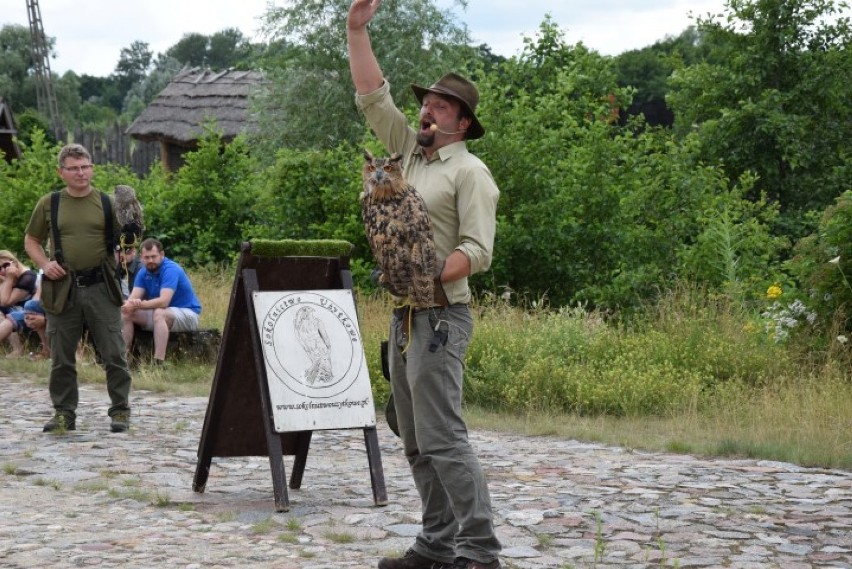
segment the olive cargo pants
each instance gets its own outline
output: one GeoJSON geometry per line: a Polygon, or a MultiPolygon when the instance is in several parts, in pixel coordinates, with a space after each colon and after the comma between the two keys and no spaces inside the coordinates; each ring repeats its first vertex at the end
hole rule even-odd
{"type": "Polygon", "coordinates": [[[125,346],[123,338],[120,308],[110,301],[105,283],[101,282],[84,287],[73,287],[69,304],[61,314],[48,314],[47,333],[50,342],[52,365],[50,375],[49,390],[54,409],[75,418],[79,398],[76,359],[77,348],[85,323],[95,343],[106,371],[107,388],[111,403],[107,414],[111,416],[120,411],[129,411],[129,396],[131,385],[131,378],[125,356],[125,346]]]}

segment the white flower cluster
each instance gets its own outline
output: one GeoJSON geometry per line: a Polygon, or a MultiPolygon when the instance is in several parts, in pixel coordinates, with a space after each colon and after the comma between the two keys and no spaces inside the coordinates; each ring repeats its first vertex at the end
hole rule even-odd
{"type": "Polygon", "coordinates": [[[817,316],[815,312],[809,310],[802,301],[797,299],[785,307],[778,300],[760,315],[767,320],[765,327],[766,333],[772,335],[776,343],[780,343],[788,339],[791,330],[795,328],[803,321],[812,326],[816,323],[817,316]]]}

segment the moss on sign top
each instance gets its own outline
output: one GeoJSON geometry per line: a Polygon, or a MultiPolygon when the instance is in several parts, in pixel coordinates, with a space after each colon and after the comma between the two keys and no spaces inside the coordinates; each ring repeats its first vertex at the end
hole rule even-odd
{"type": "Polygon", "coordinates": [[[350,242],[341,240],[261,240],[251,240],[251,254],[260,257],[277,257],[298,256],[321,257],[349,257],[354,247],[350,242]]]}

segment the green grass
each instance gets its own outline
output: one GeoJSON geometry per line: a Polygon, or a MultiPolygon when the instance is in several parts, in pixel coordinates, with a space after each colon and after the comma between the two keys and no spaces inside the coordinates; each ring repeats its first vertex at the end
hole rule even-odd
{"type": "MultiPolygon", "coordinates": [[[[764,330],[760,306],[744,307],[686,286],[662,296],[657,304],[629,322],[619,322],[577,307],[557,311],[537,306],[517,307],[498,302],[474,304],[475,332],[467,353],[466,417],[471,427],[591,441],[638,449],[711,456],[743,457],[787,461],[806,466],[852,469],[852,350],[852,346],[832,342],[833,334],[811,330],[785,343],[776,343],[764,330]]],[[[133,371],[135,390],[208,397],[215,364],[177,361],[165,372],[144,367],[133,371]]],[[[378,345],[385,338],[391,305],[383,298],[359,296],[356,303],[377,408],[382,409],[388,393],[388,382],[381,376],[378,345]]],[[[191,274],[204,307],[202,326],[223,329],[233,274],[197,272],[191,274]]],[[[45,383],[49,370],[47,361],[10,360],[0,357],[0,375],[45,383]]],[[[91,360],[78,365],[81,381],[102,386],[104,371],[91,360]]]]}
{"type": "Polygon", "coordinates": [[[279,524],[273,517],[269,517],[262,520],[258,521],[252,524],[252,532],[256,534],[266,534],[270,533],[275,530],[280,528],[279,524]]]}
{"type": "Polygon", "coordinates": [[[301,523],[297,518],[291,517],[287,519],[285,526],[288,530],[294,532],[301,531],[301,523]]]}
{"type": "Polygon", "coordinates": [[[343,544],[351,543],[355,541],[355,536],[349,533],[345,532],[335,532],[329,531],[324,534],[325,538],[334,543],[343,544]]]}

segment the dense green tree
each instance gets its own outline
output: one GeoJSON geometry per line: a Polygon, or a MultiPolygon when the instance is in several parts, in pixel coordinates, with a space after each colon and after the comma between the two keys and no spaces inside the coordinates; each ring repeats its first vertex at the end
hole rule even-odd
{"type": "Polygon", "coordinates": [[[668,37],[644,48],[626,51],[616,57],[615,62],[619,86],[635,88],[634,102],[646,102],[654,100],[664,100],[668,90],[667,85],[669,75],[677,68],[693,65],[707,60],[709,53],[709,47],[694,26],[690,26],[676,37],[668,37]]]}
{"type": "Polygon", "coordinates": [[[228,28],[211,35],[205,63],[210,68],[216,70],[222,70],[230,68],[253,68],[256,48],[237,28],[228,28]]]}
{"type": "Polygon", "coordinates": [[[661,129],[619,127],[614,112],[630,102],[630,90],[618,87],[613,61],[581,46],[566,45],[561,32],[549,17],[542,23],[538,39],[528,40],[522,54],[505,62],[497,73],[485,75],[479,85],[482,93],[479,115],[489,133],[470,147],[487,162],[501,191],[498,231],[492,274],[478,280],[478,284],[492,288],[506,286],[534,298],[546,297],[557,306],[576,301],[614,310],[632,307],[680,278],[695,277],[718,289],[765,278],[779,245],[768,238],[767,214],[741,199],[742,187],[750,188],[750,179],[732,185],[718,167],[697,162],[692,139],[677,144],[671,132],[661,129]],[[735,238],[727,246],[712,236],[724,224],[735,238]]]}
{"type": "Polygon", "coordinates": [[[166,56],[173,58],[187,66],[194,67],[204,66],[209,42],[209,36],[199,33],[194,32],[186,34],[173,46],[168,49],[165,53],[166,56]]]}
{"type": "MultiPolygon", "coordinates": [[[[256,103],[264,118],[257,143],[270,150],[284,146],[299,147],[334,147],[342,141],[356,141],[364,132],[363,120],[354,107],[346,44],[345,26],[350,0],[298,0],[283,7],[270,7],[264,17],[271,42],[289,47],[266,58],[263,64],[269,80],[268,89],[258,97],[256,103]]],[[[462,70],[478,52],[467,45],[469,38],[466,28],[455,21],[451,12],[440,10],[432,0],[398,0],[384,3],[370,24],[374,51],[389,80],[396,103],[402,106],[413,102],[408,84],[430,82],[449,70],[462,70]]]]}
{"type": "MultiPolygon", "coordinates": [[[[13,24],[5,24],[0,30],[0,94],[7,102],[14,112],[18,113],[27,108],[37,108],[36,88],[31,75],[34,65],[32,56],[30,32],[26,26],[13,24]]],[[[48,37],[48,48],[52,51],[55,39],[48,37]]]]}
{"type": "MultiPolygon", "coordinates": [[[[34,78],[34,61],[32,57],[31,37],[28,28],[20,25],[4,25],[0,30],[0,93],[17,115],[28,109],[39,109],[34,78]]],[[[76,75],[70,72],[60,77],[54,73],[52,77],[53,89],[57,102],[61,123],[72,124],[80,105],[79,88],[76,75]]],[[[48,49],[52,55],[55,42],[54,38],[48,38],[48,49]]]]}
{"type": "Polygon", "coordinates": [[[161,54],[154,65],[154,69],[143,79],[132,86],[125,97],[122,109],[122,117],[129,123],[139,116],[145,108],[172,80],[182,67],[181,63],[175,59],[161,54]]]}
{"type": "Polygon", "coordinates": [[[126,93],[133,85],[142,81],[147,75],[152,63],[153,53],[149,48],[148,43],[141,41],[133,41],[129,47],[122,48],[120,52],[120,57],[115,69],[115,75],[122,91],[126,93]]]}
{"type": "Polygon", "coordinates": [[[731,179],[751,170],[758,176],[750,197],[755,200],[764,195],[781,206],[780,232],[798,237],[807,231],[805,212],[825,208],[848,187],[848,180],[838,179],[833,173],[847,155],[852,132],[852,107],[849,103],[849,78],[852,74],[851,34],[848,17],[838,17],[838,3],[828,0],[728,0],[724,18],[709,17],[697,21],[701,35],[708,38],[713,50],[710,60],[675,72],[668,100],[676,116],[675,126],[681,135],[694,131],[700,142],[700,155],[710,161],[721,161],[731,179]]]}
{"type": "Polygon", "coordinates": [[[706,61],[710,54],[710,47],[694,26],[690,26],[676,37],[668,37],[644,48],[626,51],[615,57],[615,63],[619,87],[630,87],[634,89],[633,100],[630,106],[622,111],[622,119],[640,114],[644,115],[648,123],[654,125],[673,126],[673,116],[665,101],[668,90],[668,80],[674,70],[706,61]]]}
{"type": "Polygon", "coordinates": [[[114,123],[118,118],[118,114],[112,107],[99,104],[92,102],[88,102],[81,105],[76,116],[77,124],[85,128],[97,127],[114,123]]]}
{"type": "Polygon", "coordinates": [[[83,104],[87,103],[98,106],[110,107],[114,112],[120,112],[122,107],[122,102],[125,95],[115,75],[111,75],[107,77],[98,77],[84,74],[79,77],[79,91],[81,100],[83,104]]]}
{"type": "Polygon", "coordinates": [[[261,50],[261,46],[254,45],[237,28],[226,28],[209,36],[198,33],[185,34],[182,39],[166,51],[164,55],[178,61],[183,65],[193,67],[203,67],[218,71],[230,68],[254,68],[254,60],[261,50]]]}
{"type": "Polygon", "coordinates": [[[76,118],[81,106],[81,98],[79,94],[79,88],[80,84],[79,77],[72,71],[67,71],[60,77],[54,76],[53,86],[61,121],[64,125],[69,126],[77,123],[76,118]]]}

